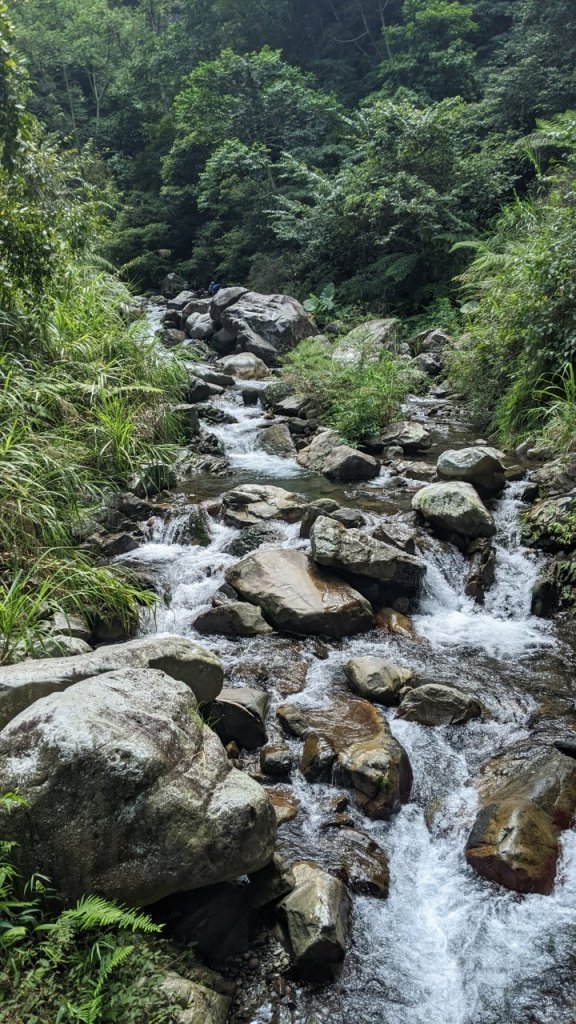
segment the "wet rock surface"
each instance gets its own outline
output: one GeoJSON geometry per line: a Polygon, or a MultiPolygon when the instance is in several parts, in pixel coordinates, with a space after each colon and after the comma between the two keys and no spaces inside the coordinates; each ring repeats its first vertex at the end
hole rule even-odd
{"type": "Polygon", "coordinates": [[[378,581],[381,587],[383,601],[387,603],[390,599],[402,595],[412,598],[418,594],[426,571],[424,563],[418,559],[371,537],[364,532],[355,528],[347,529],[336,521],[327,517],[320,517],[314,522],[310,534],[312,557],[319,564],[346,575],[364,577],[378,581]]]}
{"type": "Polygon", "coordinates": [[[330,974],[331,969],[342,961],[346,952],[349,915],[349,903],[345,887],[339,880],[324,872],[320,866],[312,862],[297,862],[292,868],[295,880],[295,890],[281,903],[281,912],[284,919],[293,957],[295,970],[303,976],[322,977],[330,974]]]}
{"type": "Polygon", "coordinates": [[[333,770],[334,781],[353,790],[358,804],[369,817],[386,818],[395,813],[409,797],[412,781],[411,767],[405,751],[393,737],[386,722],[368,702],[335,696],[331,708],[324,710],[302,708],[296,705],[281,705],[276,712],[282,724],[290,733],[305,739],[309,731],[322,738],[336,754],[333,770]]]}
{"type": "Polygon", "coordinates": [[[246,600],[259,606],[267,619],[276,629],[301,634],[325,634],[331,636],[345,636],[368,629],[373,622],[372,610],[367,600],[347,584],[320,571],[304,553],[285,549],[253,553],[226,572],[227,582],[246,600]]]}
{"type": "Polygon", "coordinates": [[[521,893],[551,893],[557,870],[560,831],[572,825],[576,810],[576,761],[554,747],[534,747],[530,742],[519,744],[487,764],[478,784],[481,805],[466,845],[466,857],[470,865],[482,876],[521,893]]]}
{"type": "Polygon", "coordinates": [[[185,681],[199,701],[215,698],[223,687],[223,670],[219,659],[210,651],[183,637],[143,637],[124,644],[100,647],[95,651],[72,657],[46,659],[0,668],[0,725],[4,724],[40,698],[65,689],[83,680],[128,667],[157,669],[176,679],[185,681]]]}
{"type": "MultiPolygon", "coordinates": [[[[229,741],[226,762],[264,784],[279,824],[278,843],[288,864],[312,858],[324,874],[344,884],[350,901],[352,929],[335,984],[318,986],[316,970],[296,968],[288,936],[278,942],[278,904],[294,890],[277,871],[249,896],[249,935],[243,901],[238,913],[246,951],[233,953],[221,970],[237,987],[227,1024],[328,1024],[416,1022],[420,1017],[446,1024],[469,1024],[468,1011],[495,1024],[524,1024],[528,1020],[569,1024],[576,995],[569,958],[574,866],[570,786],[558,768],[535,764],[549,748],[571,764],[576,730],[569,651],[572,630],[530,617],[531,591],[539,574],[532,601],[548,615],[570,604],[570,459],[539,469],[533,443],[506,472],[506,490],[487,492],[486,481],[474,480],[475,499],[487,501],[488,535],[476,538],[409,511],[418,486],[435,480],[438,457],[489,447],[463,424],[459,403],[443,381],[425,396],[409,397],[399,416],[424,446],[414,448],[402,430],[383,447],[380,433],[361,446],[384,462],[379,476],[367,481],[329,479],[322,469],[343,438],[318,426],[318,410],[273,373],[248,360],[264,376],[246,381],[252,405],[244,405],[240,374],[234,389],[223,367],[191,366],[194,378],[217,389],[198,406],[203,454],[184,485],[198,506],[209,510],[208,544],[192,546],[159,508],[175,498],[133,498],[143,509],[104,528],[133,535],[139,546],[119,559],[157,577],[166,604],[158,612],[158,630],[189,634],[198,615],[232,604],[258,612],[262,609],[222,581],[237,560],[264,546],[307,560],[309,534],[321,516],[427,563],[419,597],[390,596],[361,633],[311,634],[235,636],[213,633],[207,641],[224,664],[228,689],[247,688],[270,698],[253,751],[229,741]],[[346,665],[373,659],[410,676],[401,686],[385,677],[378,700],[367,691],[360,701],[347,692],[346,665]],[[526,533],[535,553],[524,552],[517,535],[522,501],[534,502],[538,487],[541,501],[563,499],[549,514],[541,535],[526,533]],[[249,522],[232,521],[244,504],[221,498],[246,485],[277,488],[297,501],[284,515],[270,495],[250,496],[249,522]],[[298,456],[263,443],[267,433],[293,442],[298,456]],[[296,733],[278,726],[277,705],[286,704],[296,733]],[[489,758],[479,782],[479,809],[471,798],[470,781],[489,758]],[[415,770],[409,794],[402,747],[415,770]],[[157,516],[154,537],[140,522],[157,516]],[[537,555],[548,544],[555,561],[537,555]],[[519,735],[525,747],[509,753],[519,735]],[[217,480],[217,462],[229,479],[217,480]],[[506,962],[506,972],[494,971],[494,963],[506,962]]],[[[424,372],[441,371],[447,337],[434,330],[409,343],[424,372]]],[[[209,344],[214,356],[237,354],[238,339],[220,323],[229,297],[222,295],[209,344]]],[[[377,601],[377,581],[359,576],[355,590],[377,601]]],[[[287,586],[283,562],[269,568],[272,588],[287,586]]],[[[343,569],[325,565],[318,569],[335,583],[343,582],[343,569]]],[[[293,578],[297,598],[306,605],[308,592],[293,578]]],[[[208,312],[204,307],[186,309],[186,317],[208,312]]]]}
{"type": "Polygon", "coordinates": [[[383,659],[371,657],[356,657],[343,666],[350,688],[359,695],[369,700],[386,705],[393,705],[398,703],[400,699],[400,694],[404,687],[412,682],[414,675],[413,671],[393,664],[383,659]]]}
{"type": "Polygon", "coordinates": [[[400,718],[426,726],[449,725],[459,725],[482,715],[482,706],[479,701],[453,687],[446,686],[439,684],[426,684],[412,688],[407,695],[403,697],[401,705],[397,713],[400,718]]]}

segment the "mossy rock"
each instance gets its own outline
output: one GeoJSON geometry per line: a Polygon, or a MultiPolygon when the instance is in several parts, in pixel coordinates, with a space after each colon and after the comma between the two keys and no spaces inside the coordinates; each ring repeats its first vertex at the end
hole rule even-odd
{"type": "Polygon", "coordinates": [[[539,548],[549,553],[568,552],[576,551],[576,498],[570,495],[566,495],[558,498],[551,498],[538,503],[523,516],[522,527],[522,539],[525,545],[539,548]]]}

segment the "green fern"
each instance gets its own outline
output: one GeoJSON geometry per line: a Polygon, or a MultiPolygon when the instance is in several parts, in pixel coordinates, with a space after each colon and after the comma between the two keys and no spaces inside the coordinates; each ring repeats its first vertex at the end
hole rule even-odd
{"type": "Polygon", "coordinates": [[[161,926],[155,924],[148,915],[140,913],[115,902],[108,901],[96,895],[88,895],[81,898],[74,908],[64,911],[61,916],[61,920],[71,923],[82,931],[97,928],[113,927],[125,930],[138,931],[149,933],[161,931],[161,926]]]}

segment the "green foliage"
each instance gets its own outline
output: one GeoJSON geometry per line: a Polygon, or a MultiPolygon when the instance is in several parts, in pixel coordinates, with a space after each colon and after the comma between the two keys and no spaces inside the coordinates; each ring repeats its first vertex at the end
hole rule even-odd
{"type": "Polygon", "coordinates": [[[475,98],[476,92],[475,50],[471,42],[476,25],[473,19],[473,4],[454,0],[404,0],[401,12],[402,23],[385,29],[388,57],[381,67],[382,80],[390,91],[400,87],[406,87],[432,100],[438,101],[450,96],[461,96],[465,98],[475,98]]]}
{"type": "MultiPolygon", "coordinates": [[[[14,844],[0,839],[0,1023],[5,1024],[145,1024],[170,1024],[175,1018],[158,990],[159,982],[171,965],[173,954],[165,942],[151,938],[162,930],[147,915],[94,895],[85,896],[73,907],[65,909],[45,878],[35,875],[23,886],[12,859],[14,844]]],[[[15,794],[6,794],[0,798],[0,808],[9,813],[24,802],[15,794]]]]}
{"type": "Polygon", "coordinates": [[[499,146],[492,141],[482,142],[475,134],[462,101],[450,99],[424,108],[405,99],[393,102],[375,96],[352,120],[352,155],[332,179],[300,167],[300,172],[307,181],[307,199],[285,198],[278,203],[274,224],[278,238],[294,247],[301,272],[306,277],[317,267],[340,283],[340,294],[343,302],[362,303],[384,308],[404,306],[414,309],[446,288],[446,279],[457,270],[460,260],[451,253],[454,243],[474,231],[487,216],[496,211],[499,198],[510,183],[499,146]]]}
{"type": "Polygon", "coordinates": [[[321,291],[319,295],[313,293],[304,301],[303,305],[304,309],[322,321],[335,312],[336,306],[335,300],[336,288],[333,283],[328,283],[321,291]]]}
{"type": "Polygon", "coordinates": [[[127,294],[112,277],[88,265],[61,267],[61,279],[52,296],[44,296],[35,314],[42,314],[38,332],[29,333],[30,318],[21,312],[6,321],[0,359],[0,608],[1,661],[10,660],[16,648],[31,648],[47,611],[100,609],[105,619],[116,616],[133,622],[139,603],[150,603],[150,595],[140,595],[133,582],[109,570],[97,568],[70,550],[78,530],[82,528],[91,505],[100,503],[112,487],[124,484],[141,464],[151,461],[172,461],[180,425],[166,415],[166,403],[179,398],[185,377],[177,362],[161,359],[138,325],[127,326],[119,309],[127,294]],[[161,428],[164,444],[156,441],[161,428]]]}
{"type": "MultiPolygon", "coordinates": [[[[455,357],[452,373],[454,382],[463,387],[478,415],[486,421],[486,411],[493,410],[492,426],[496,426],[503,441],[512,441],[542,426],[542,404],[551,406],[554,428],[548,427],[550,433],[566,438],[568,434],[558,424],[570,422],[572,401],[570,395],[571,371],[564,368],[576,359],[575,275],[576,271],[576,161],[571,155],[542,181],[541,190],[531,200],[517,201],[502,213],[493,235],[476,248],[476,257],[461,278],[467,297],[475,300],[467,346],[455,357]],[[564,393],[563,399],[555,399],[559,390],[564,393]]],[[[566,121],[564,117],[561,128],[565,139],[566,121]]],[[[571,145],[576,148],[575,134],[571,145]]]]}
{"type": "Polygon", "coordinates": [[[317,403],[322,422],[336,429],[347,442],[356,443],[364,437],[377,432],[397,415],[402,402],[415,382],[414,374],[406,368],[406,363],[385,351],[376,362],[367,352],[353,362],[341,362],[332,358],[332,349],[321,339],[311,338],[303,341],[285,357],[283,371],[285,379],[300,393],[308,394],[317,403]]]}

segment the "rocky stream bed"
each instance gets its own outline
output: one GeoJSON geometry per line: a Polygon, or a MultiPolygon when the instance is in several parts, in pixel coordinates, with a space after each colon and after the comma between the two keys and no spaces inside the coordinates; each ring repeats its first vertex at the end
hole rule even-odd
{"type": "MultiPolygon", "coordinates": [[[[474,490],[460,467],[451,471],[445,451],[484,447],[468,429],[456,400],[442,386],[406,403],[408,437],[397,431],[371,471],[332,472],[319,472],[297,432],[319,447],[298,404],[265,402],[271,371],[248,372],[237,366],[190,365],[191,376],[206,385],[191,396],[206,456],[168,492],[142,503],[134,541],[110,556],[150,578],[161,596],[157,612],[144,620],[128,660],[115,661],[122,646],[96,650],[88,668],[73,657],[75,681],[113,672],[99,698],[104,716],[117,705],[114,672],[169,670],[169,652],[160,659],[141,646],[160,637],[184,638],[212,651],[194,680],[204,719],[222,738],[230,762],[241,772],[252,821],[231,822],[229,796],[218,796],[221,832],[233,827],[237,868],[269,860],[269,825],[254,783],[268,790],[278,822],[276,867],[236,884],[226,880],[188,901],[177,896],[179,864],[166,863],[173,880],[164,891],[132,889],[132,898],[148,904],[169,894],[159,913],[178,937],[198,943],[201,954],[219,973],[224,1002],[189,1020],[220,1024],[223,1005],[233,1024],[572,1024],[576,1018],[576,837],[571,828],[576,804],[572,628],[532,615],[532,592],[546,556],[521,546],[520,518],[530,486],[525,466],[482,469],[474,490]],[[455,475],[464,507],[450,526],[433,485],[453,487],[455,475]]],[[[223,838],[199,852],[206,862],[205,886],[222,874],[223,838]]],[[[157,713],[172,700],[179,720],[191,714],[186,695],[167,688],[157,713]]],[[[194,742],[183,739],[179,756],[185,773],[201,751],[200,731],[194,742]]],[[[61,695],[80,703],[92,699],[83,681],[61,695]]],[[[25,681],[24,708],[46,674],[25,681]]],[[[133,697],[136,730],[150,710],[133,697]]],[[[145,829],[139,837],[140,857],[147,857],[145,829]]],[[[118,893],[126,894],[126,881],[114,879],[118,893]]],[[[142,675],[124,684],[139,691],[142,675]]],[[[331,454],[339,439],[323,438],[331,454]]]]}

